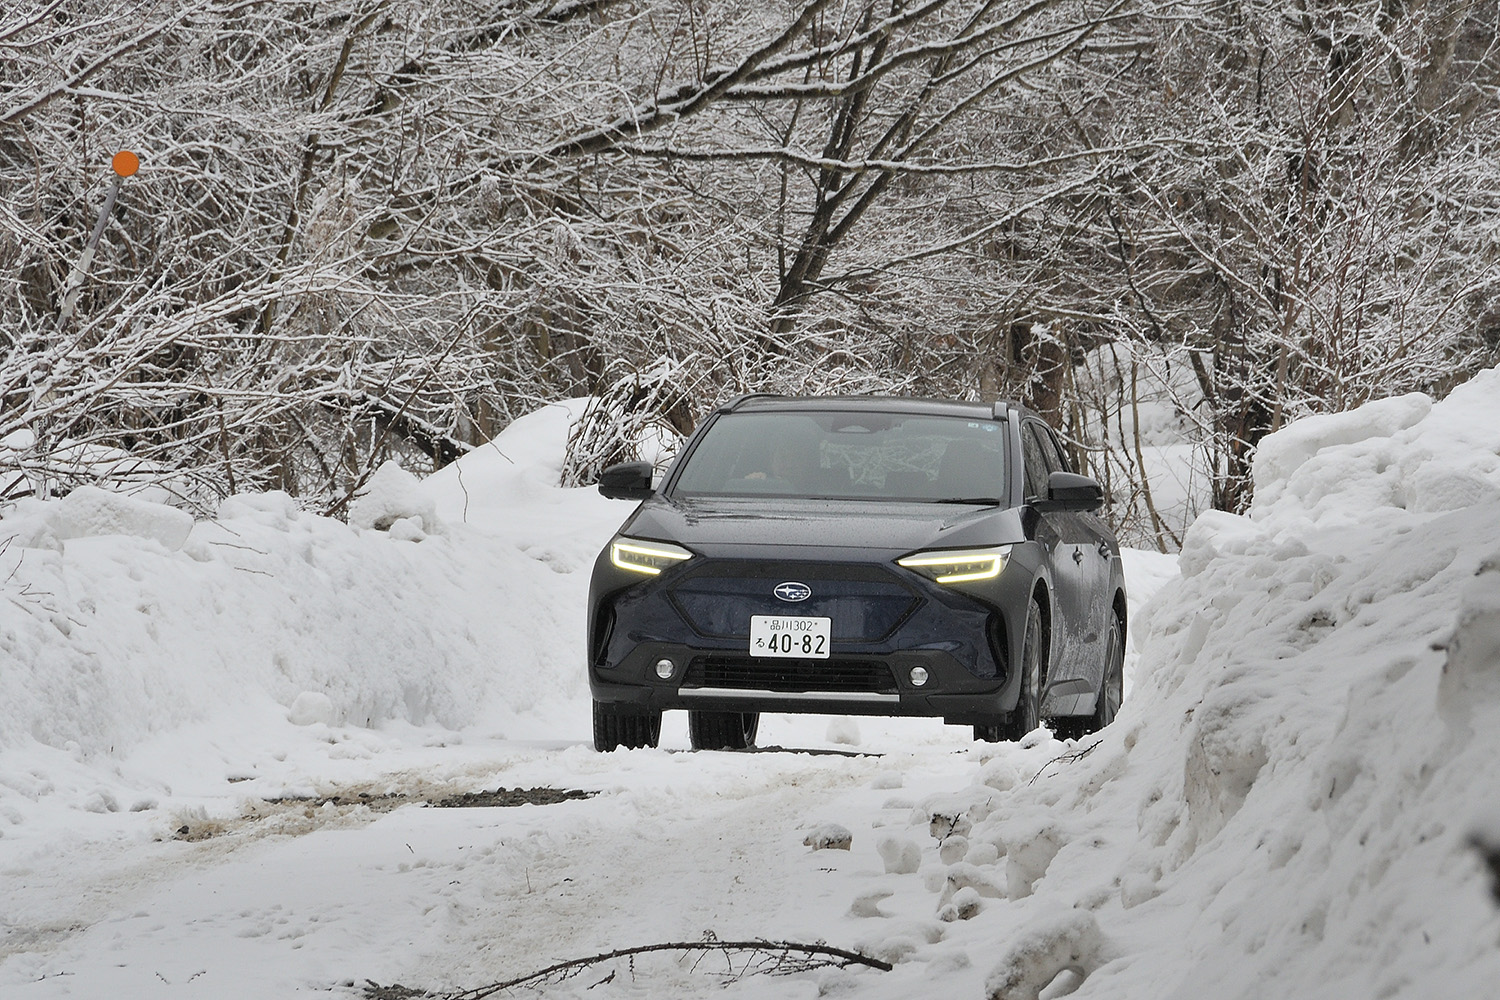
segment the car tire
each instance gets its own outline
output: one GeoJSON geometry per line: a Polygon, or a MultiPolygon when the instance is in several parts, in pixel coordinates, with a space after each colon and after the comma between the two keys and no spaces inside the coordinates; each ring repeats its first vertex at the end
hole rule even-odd
{"type": "Polygon", "coordinates": [[[650,711],[633,706],[596,702],[593,702],[593,732],[595,749],[599,752],[609,752],[621,747],[629,749],[658,746],[662,716],[661,711],[650,711]]]}
{"type": "Polygon", "coordinates": [[[1018,741],[1042,724],[1041,713],[1042,693],[1045,674],[1046,644],[1042,614],[1039,604],[1033,599],[1029,605],[1021,655],[1021,683],[1017,703],[1005,724],[1006,738],[1018,741]]]}
{"type": "Polygon", "coordinates": [[[688,715],[690,744],[694,750],[743,750],[754,746],[760,716],[758,712],[690,711],[688,715]]]}
{"type": "Polygon", "coordinates": [[[979,724],[973,726],[974,741],[994,743],[1008,739],[1006,725],[1002,722],[979,724]]]}
{"type": "Polygon", "coordinates": [[[1110,628],[1106,646],[1106,656],[1102,683],[1092,720],[1092,732],[1102,729],[1114,720],[1123,701],[1124,630],[1119,616],[1112,612],[1110,616],[1110,628]]]}

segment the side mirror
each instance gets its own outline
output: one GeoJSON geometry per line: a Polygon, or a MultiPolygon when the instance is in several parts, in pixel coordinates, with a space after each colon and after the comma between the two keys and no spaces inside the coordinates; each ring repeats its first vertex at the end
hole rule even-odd
{"type": "Polygon", "coordinates": [[[653,465],[650,461],[636,461],[612,465],[602,471],[597,484],[599,492],[604,496],[611,499],[644,500],[653,495],[654,491],[652,487],[653,465]]]}
{"type": "Polygon", "coordinates": [[[1090,512],[1099,510],[1103,503],[1103,489],[1097,481],[1089,477],[1067,472],[1058,471],[1050,474],[1047,481],[1047,500],[1037,506],[1044,511],[1090,512]]]}

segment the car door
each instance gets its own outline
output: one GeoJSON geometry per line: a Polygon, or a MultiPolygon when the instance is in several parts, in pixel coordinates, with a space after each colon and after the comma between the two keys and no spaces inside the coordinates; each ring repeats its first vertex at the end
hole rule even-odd
{"type": "MultiPolygon", "coordinates": [[[[1091,678],[1090,637],[1097,643],[1097,629],[1091,626],[1092,581],[1097,571],[1088,529],[1079,513],[1063,511],[1038,511],[1037,536],[1050,567],[1053,585],[1052,660],[1043,707],[1043,715],[1072,715],[1078,703],[1087,706],[1095,681],[1091,678]]],[[[1028,500],[1046,499],[1046,477],[1057,471],[1067,471],[1049,428],[1040,420],[1028,419],[1023,426],[1022,433],[1028,500]]]]}
{"type": "Polygon", "coordinates": [[[1052,588],[1052,606],[1051,663],[1047,679],[1049,683],[1059,676],[1070,676],[1061,622],[1077,617],[1076,605],[1080,597],[1076,568],[1068,559],[1068,551],[1063,544],[1063,531],[1067,527],[1059,513],[1044,511],[1037,502],[1045,499],[1047,494],[1047,479],[1054,466],[1043,437],[1044,427],[1039,421],[1027,420],[1022,424],[1021,433],[1026,501],[1035,511],[1035,539],[1040,547],[1052,588]]]}
{"type": "MultiPolygon", "coordinates": [[[[1089,710],[1092,705],[1092,693],[1101,681],[1105,639],[1109,608],[1109,588],[1113,551],[1106,526],[1097,512],[1072,512],[1057,515],[1061,549],[1065,549],[1065,561],[1075,567],[1071,578],[1076,589],[1076,618],[1069,623],[1072,633],[1064,642],[1068,653],[1069,677],[1085,683],[1062,684],[1053,690],[1057,714],[1075,714],[1089,710]]],[[[1074,472],[1054,430],[1044,424],[1040,427],[1043,448],[1052,465],[1060,471],[1074,472]]]]}

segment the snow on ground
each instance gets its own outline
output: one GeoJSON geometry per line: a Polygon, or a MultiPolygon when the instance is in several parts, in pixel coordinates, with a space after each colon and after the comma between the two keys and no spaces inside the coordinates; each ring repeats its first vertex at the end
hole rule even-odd
{"type": "Polygon", "coordinates": [[[669,716],[661,750],[593,753],[581,654],[587,567],[630,505],[553,486],[574,402],[520,419],[492,444],[422,483],[388,467],[343,524],[308,514],[277,494],[235,497],[196,525],[157,505],[92,491],[5,510],[0,539],[0,996],[22,998],[359,996],[366,981],[456,993],[610,949],[673,941],[769,939],[857,948],[895,967],[744,976],[725,988],[726,958],[649,954],[514,997],[1056,997],[1074,986],[1078,997],[1490,997],[1500,972],[1500,922],[1470,836],[1500,840],[1500,369],[1437,402],[1413,396],[1294,424],[1262,445],[1252,517],[1206,514],[1191,528],[1180,559],[1126,552],[1133,616],[1129,697],[1115,726],[1073,745],[1037,732],[1019,744],[972,745],[966,731],[932,721],[776,716],[763,720],[762,743],[837,753],[688,753],[684,722],[669,716]],[[431,808],[423,804],[499,787],[584,789],[594,797],[512,808],[431,808]],[[835,826],[850,833],[849,850],[812,848],[835,826]]]}

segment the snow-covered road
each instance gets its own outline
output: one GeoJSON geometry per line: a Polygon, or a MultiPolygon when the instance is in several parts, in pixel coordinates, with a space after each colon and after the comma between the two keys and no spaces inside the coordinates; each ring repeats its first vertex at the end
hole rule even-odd
{"type": "MultiPolygon", "coordinates": [[[[831,749],[828,733],[862,744],[834,752],[694,753],[670,730],[663,750],[598,755],[585,745],[498,740],[427,748],[335,728],[265,761],[249,760],[187,814],[86,813],[74,828],[9,853],[0,880],[5,909],[6,996],[281,996],[323,984],[395,983],[454,992],[512,978],[558,962],[637,945],[701,939],[818,942],[898,958],[921,947],[978,993],[988,965],[968,955],[974,945],[934,916],[945,870],[921,806],[964,763],[992,757],[1043,763],[1049,747],[971,747],[961,731],[931,723],[768,718],[767,735],[789,745],[831,749]],[[499,787],[583,789],[599,793],[587,800],[497,808],[432,808],[423,802],[499,787]],[[887,874],[876,844],[884,834],[924,852],[923,871],[887,874]],[[809,849],[804,837],[831,822],[858,831],[849,851],[809,849]],[[350,772],[349,742],[367,765],[358,779],[350,772]],[[392,794],[414,800],[388,811],[381,799],[392,794]],[[375,805],[326,804],[363,795],[375,805]],[[271,805],[290,791],[313,799],[271,805]]],[[[622,995],[693,996],[721,993],[723,962],[637,959],[639,983],[617,978],[622,995]]],[[[900,964],[895,973],[815,972],[798,979],[748,977],[732,995],[807,996],[836,977],[884,996],[909,996],[926,973],[900,964]]],[[[605,965],[568,985],[582,989],[614,970],[605,965]]]]}

